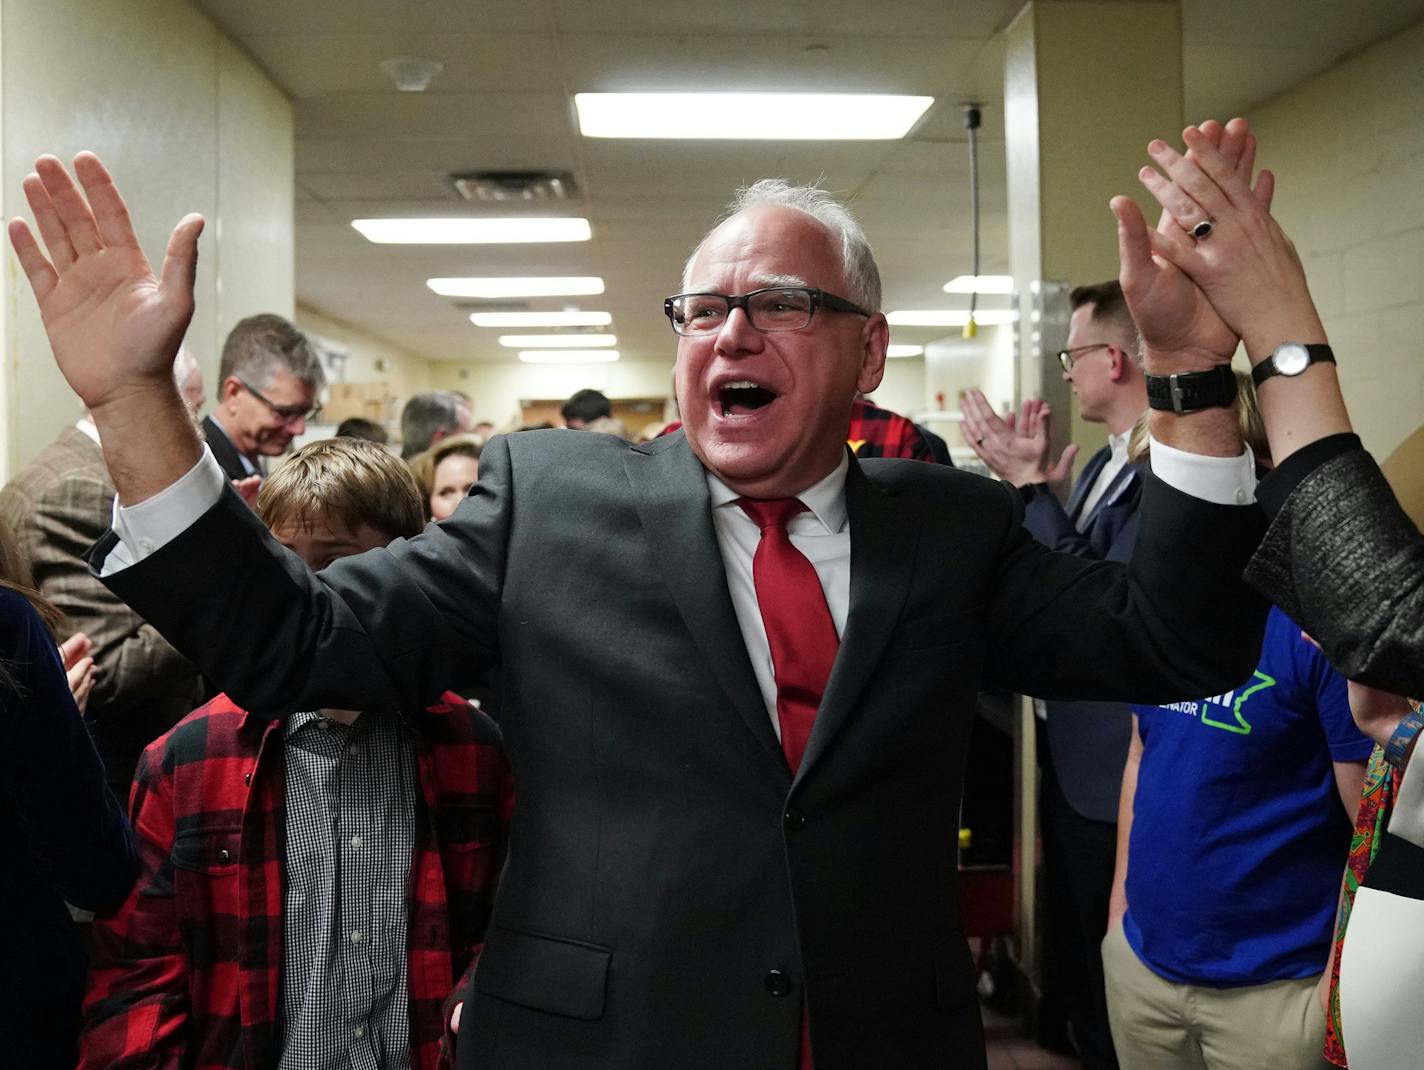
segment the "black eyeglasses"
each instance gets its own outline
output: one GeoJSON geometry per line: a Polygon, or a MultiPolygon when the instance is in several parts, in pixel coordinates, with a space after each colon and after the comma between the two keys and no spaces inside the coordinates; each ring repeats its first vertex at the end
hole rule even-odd
{"type": "Polygon", "coordinates": [[[1072,372],[1076,359],[1076,355],[1082,353],[1097,349],[1112,348],[1112,343],[1096,343],[1057,351],[1057,357],[1064,372],[1072,372]]]}
{"type": "Polygon", "coordinates": [[[317,404],[310,407],[282,406],[274,403],[245,380],[237,379],[241,386],[248,392],[264,404],[285,424],[289,424],[304,420],[314,420],[318,418],[321,412],[321,405],[317,404]]]}
{"type": "Polygon", "coordinates": [[[807,327],[818,307],[868,317],[873,314],[846,299],[819,289],[810,287],[776,287],[756,290],[742,295],[730,295],[714,293],[688,293],[675,295],[664,300],[664,311],[678,335],[699,335],[719,331],[735,307],[743,309],[752,327],[763,332],[795,331],[807,327]]]}

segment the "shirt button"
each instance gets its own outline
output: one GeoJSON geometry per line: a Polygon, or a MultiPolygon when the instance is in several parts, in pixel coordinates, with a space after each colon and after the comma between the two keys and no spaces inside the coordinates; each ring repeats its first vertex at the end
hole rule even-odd
{"type": "Polygon", "coordinates": [[[144,537],[139,540],[139,547],[144,554],[149,554],[153,552],[154,548],[154,544],[152,539],[144,537]]]}
{"type": "Polygon", "coordinates": [[[787,974],[780,970],[773,969],[767,973],[764,979],[764,984],[768,993],[777,998],[783,998],[789,995],[793,988],[793,982],[787,974]]]}
{"type": "Polygon", "coordinates": [[[219,860],[223,863],[229,862],[230,858],[230,853],[226,848],[219,850],[219,860]]]}
{"type": "Polygon", "coordinates": [[[364,1025],[359,1024],[353,1030],[354,1035],[358,1040],[364,1037],[366,1031],[364,1025]]]}
{"type": "Polygon", "coordinates": [[[320,728],[324,731],[329,731],[331,726],[331,721],[324,719],[319,719],[317,723],[320,728]]]}
{"type": "Polygon", "coordinates": [[[1237,505],[1245,505],[1249,504],[1251,497],[1249,493],[1243,488],[1237,488],[1234,493],[1234,500],[1237,505]]]}
{"type": "Polygon", "coordinates": [[[350,940],[353,945],[358,945],[362,944],[365,938],[363,933],[358,930],[350,933],[350,940]]]}
{"type": "Polygon", "coordinates": [[[350,846],[354,849],[360,849],[363,845],[363,841],[361,835],[353,835],[350,840],[350,846]]]}

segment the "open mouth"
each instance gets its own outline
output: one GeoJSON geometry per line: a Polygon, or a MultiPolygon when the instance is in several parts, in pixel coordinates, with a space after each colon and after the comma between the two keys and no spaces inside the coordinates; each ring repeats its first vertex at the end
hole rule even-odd
{"type": "Polygon", "coordinates": [[[717,391],[718,403],[722,417],[748,415],[771,404],[779,395],[775,392],[755,382],[746,380],[725,383],[717,391]]]}

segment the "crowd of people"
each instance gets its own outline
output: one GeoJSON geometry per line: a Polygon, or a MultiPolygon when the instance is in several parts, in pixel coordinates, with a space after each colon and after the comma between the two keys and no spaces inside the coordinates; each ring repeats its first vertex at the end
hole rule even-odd
{"type": "Polygon", "coordinates": [[[1068,490],[1076,446],[1051,457],[1051,407],[1034,399],[1006,418],[975,390],[962,398],[965,439],[998,480],[954,469],[942,439],[866,399],[882,379],[888,336],[874,254],[848,210],[822,191],[767,179],[745,188],[696,248],[665,311],[676,339],[679,422],[631,438],[599,391],[578,391],[562,409],[563,427],[494,434],[464,394],[432,391],[405,404],[396,445],[381,424],[356,418],[296,450],[326,383],[315,349],[289,321],[265,313],[242,320],[226,339],[211,412],[185,336],[201,218],[184,218],[155,277],[100,160],[42,158],[23,185],[41,240],[20,220],[9,232],[82,415],[0,491],[0,695],[18,749],[2,812],[13,843],[0,894],[11,935],[0,950],[0,1049],[26,1067],[771,1067],[986,1066],[975,979],[954,915],[959,797],[971,713],[981,690],[1036,696],[1048,934],[1044,986],[1085,1066],[1151,1069],[1412,1066],[1424,1037],[1410,1004],[1424,941],[1424,776],[1409,773],[1424,691],[1424,544],[1351,428],[1324,330],[1244,121],[1187,127],[1184,152],[1154,140],[1141,180],[1163,209],[1154,230],[1129,198],[1116,197],[1120,279],[1077,288],[1060,366],[1084,416],[1110,433],[1068,490]],[[1230,370],[1242,345],[1253,371],[1230,370]]]}

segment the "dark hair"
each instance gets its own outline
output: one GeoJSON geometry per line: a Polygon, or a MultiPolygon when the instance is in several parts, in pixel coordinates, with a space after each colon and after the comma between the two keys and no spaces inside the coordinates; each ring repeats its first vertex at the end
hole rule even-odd
{"type": "Polygon", "coordinates": [[[428,449],[439,432],[455,432],[459,430],[459,408],[463,400],[451,391],[435,391],[413,395],[407,402],[402,411],[401,418],[402,458],[407,459],[428,449]]]}
{"type": "Polygon", "coordinates": [[[586,423],[599,418],[611,416],[611,405],[608,398],[598,390],[586,388],[578,391],[565,402],[561,409],[561,414],[566,423],[575,418],[586,423]]]}
{"type": "Polygon", "coordinates": [[[1092,305],[1091,320],[1096,323],[1110,325],[1123,331],[1126,336],[1136,338],[1137,328],[1127,304],[1120,284],[1116,279],[1100,283],[1075,287],[1070,293],[1070,304],[1073,312],[1086,305],[1092,305]]]}
{"type": "Polygon", "coordinates": [[[241,378],[260,390],[270,381],[274,372],[284,369],[317,393],[325,386],[325,375],[316,352],[305,335],[286,319],[274,314],[259,314],[241,320],[232,329],[225,340],[220,360],[218,387],[220,398],[223,383],[230,377],[241,378]]]}
{"type": "Polygon", "coordinates": [[[388,443],[388,433],[382,425],[365,417],[353,416],[342,421],[336,430],[335,437],[346,437],[360,439],[382,445],[388,443]]]}
{"type": "MultiPolygon", "coordinates": [[[[0,519],[0,587],[20,595],[30,603],[53,638],[57,640],[57,631],[65,619],[62,612],[34,588],[28,561],[20,550],[18,542],[8,524],[0,519]]],[[[0,690],[13,695],[18,693],[19,685],[10,669],[10,663],[4,656],[10,652],[0,652],[0,690]]]]}

